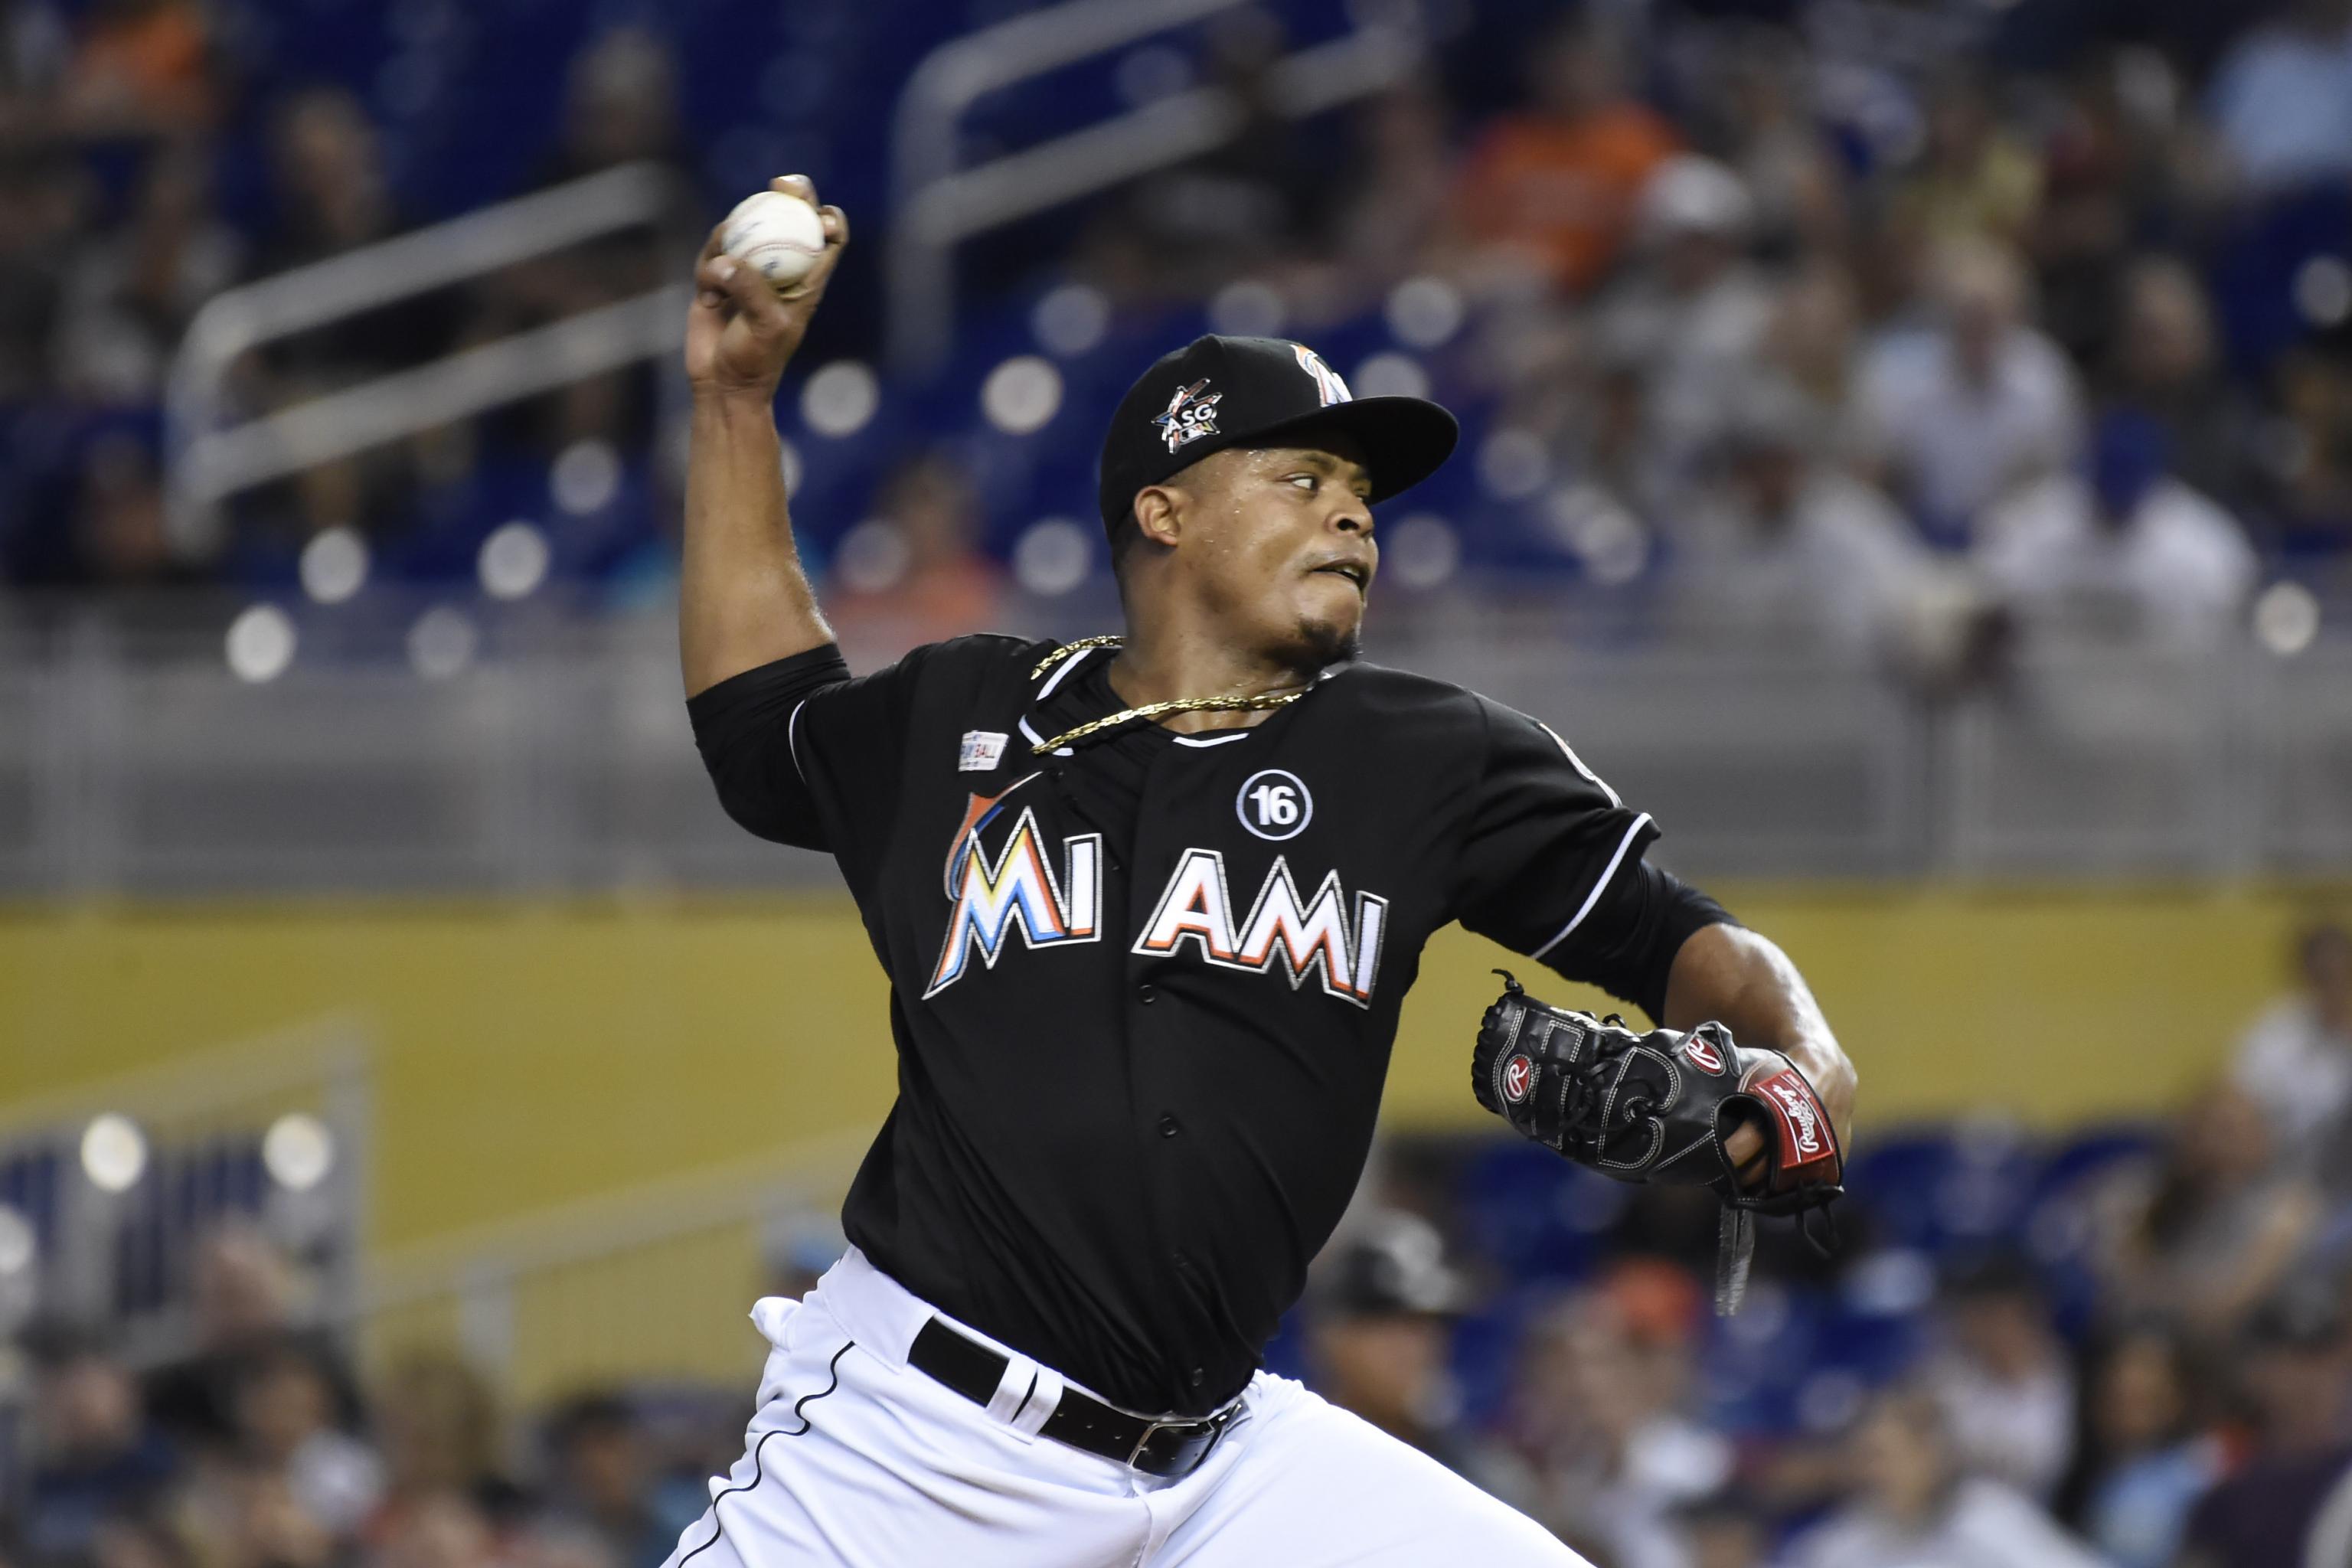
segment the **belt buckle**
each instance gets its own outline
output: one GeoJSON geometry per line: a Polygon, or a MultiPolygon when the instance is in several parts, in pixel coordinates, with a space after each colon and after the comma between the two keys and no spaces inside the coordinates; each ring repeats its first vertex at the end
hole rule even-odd
{"type": "Polygon", "coordinates": [[[1140,1468],[1139,1462],[1154,1437],[1162,1431],[1198,1425],[1197,1417],[1179,1421],[1175,1420],[1167,1421],[1155,1420],[1149,1423],[1129,1454],[1126,1462],[1130,1468],[1140,1468]]]}
{"type": "MultiPolygon", "coordinates": [[[[1155,1436],[1163,1431],[1185,1430],[1190,1434],[1206,1430],[1208,1441],[1181,1474],[1188,1474],[1203,1461],[1227,1426],[1238,1405],[1202,1417],[1150,1421],[1129,1454],[1127,1463],[1130,1468],[1144,1468],[1139,1462],[1155,1436]]],[[[1170,1479],[1181,1479],[1181,1475],[1171,1474],[1170,1479]]]]}

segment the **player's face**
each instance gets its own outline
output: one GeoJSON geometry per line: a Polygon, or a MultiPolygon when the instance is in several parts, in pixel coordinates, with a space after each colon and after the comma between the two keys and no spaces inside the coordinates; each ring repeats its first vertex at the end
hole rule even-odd
{"type": "Polygon", "coordinates": [[[1352,445],[1336,437],[1310,447],[1229,449],[1197,465],[1203,473],[1185,486],[1188,502],[1175,553],[1186,580],[1233,639],[1295,668],[1316,670],[1354,656],[1378,553],[1367,496],[1371,480],[1352,445]]]}

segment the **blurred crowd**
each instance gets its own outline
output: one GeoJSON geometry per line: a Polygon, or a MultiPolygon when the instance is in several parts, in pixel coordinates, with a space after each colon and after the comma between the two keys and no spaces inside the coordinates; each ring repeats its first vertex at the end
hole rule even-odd
{"type": "MultiPolygon", "coordinates": [[[[1458,299],[1468,325],[1428,356],[1438,385],[1495,412],[1474,461],[1488,504],[1539,490],[1523,531],[1604,584],[1654,575],[1687,626],[1815,637],[1938,679],[1968,675],[2018,637],[2069,637],[2193,653],[2238,631],[2262,584],[2281,573],[2332,581],[2352,546],[2352,6],[2329,0],[2231,11],[2231,37],[2161,7],[2063,47],[2003,32],[2000,6],[1818,0],[1814,4],[1583,8],[1509,49],[1521,90],[1474,118],[1458,73],[1393,90],[1365,111],[1349,168],[1335,186],[1299,153],[1303,134],[1267,108],[1239,148],[1150,182],[1097,228],[1090,264],[1118,297],[1267,279],[1300,335],[1384,299],[1391,321],[1427,289],[1458,299]],[[1201,213],[1226,213],[1236,226],[1204,235],[1201,213]]],[[[1264,75],[1230,68],[1244,95],[1264,75]]]]}
{"type": "MultiPolygon", "coordinates": [[[[1234,95],[1239,138],[979,250],[968,269],[968,336],[986,340],[1050,285],[1063,315],[1356,342],[1374,320],[1392,350],[1339,362],[1363,392],[1429,390],[1466,410],[1470,447],[1391,544],[1399,584],[1536,569],[1627,589],[1685,630],[1813,637],[1937,685],[1979,675],[2019,639],[2063,635],[2196,654],[2242,630],[2266,586],[2337,584],[2352,541],[2352,0],[2126,8],[2056,0],[2027,16],[1979,0],[1660,0],[1651,5],[1410,6],[1430,45],[1424,69],[1327,123],[1286,112],[1286,8],[1244,9],[1117,63],[1130,100],[1201,81],[1234,95]]],[[[519,510],[538,518],[537,562],[625,600],[668,573],[677,464],[662,375],[626,371],[322,466],[239,500],[221,529],[167,528],[155,411],[176,342],[196,307],[225,285],[343,252],[411,226],[370,110],[346,88],[241,79],[216,7],[194,0],[19,0],[0,43],[0,430],[16,456],[0,493],[0,580],[34,587],[221,580],[332,597],[367,561],[393,578],[481,578],[495,597],[528,594],[549,568],[498,582],[484,533],[519,510]],[[224,145],[267,151],[234,216],[215,191],[224,145]]],[[[714,193],[681,111],[681,65],[657,25],[598,33],[569,61],[531,184],[648,159],[680,176],[675,219],[272,344],[236,367],[233,406],[260,414],[636,292],[677,271],[714,193]]],[[[1087,575],[1089,542],[1022,531],[1045,510],[1085,516],[1083,475],[1006,497],[973,443],[913,416],[800,523],[846,600],[886,598],[920,637],[986,620],[1009,584],[1051,594],[1087,575]]],[[[871,290],[851,292],[820,337],[862,375],[881,338],[871,290]]],[[[2277,652],[2314,634],[2313,595],[2298,587],[2252,617],[2277,652]]],[[[1059,425],[1074,473],[1098,436],[1087,416],[1059,425]]],[[[872,377],[845,388],[849,423],[872,412],[872,377]]]]}
{"type": "MultiPolygon", "coordinates": [[[[1711,1315],[1713,1223],[1705,1193],[1549,1184],[1583,1175],[1534,1145],[1429,1142],[1389,1146],[1268,1362],[1539,1519],[1602,1568],[2336,1568],[2352,1560],[2352,932],[2318,923],[2298,940],[2294,989],[2250,1026],[2221,1074],[2190,1096],[2169,1124],[2083,1139],[2041,1166],[2035,1204],[2002,1207],[1990,1130],[1885,1131],[1851,1168],[1843,1248],[1826,1260],[1769,1230],[1747,1307],[1728,1321],[1711,1315]]],[[[382,1344],[371,1376],[307,1313],[299,1274],[256,1225],[228,1223],[195,1248],[181,1353],[135,1362],[96,1324],[37,1321],[7,1347],[0,1418],[0,1563],[8,1568],[657,1568],[738,1453],[751,1390],[658,1384],[582,1390],[547,1408],[504,1410],[484,1373],[448,1351],[382,1344]]],[[[828,1226],[780,1228],[770,1289],[804,1294],[842,1244],[828,1226]]]]}
{"type": "Polygon", "coordinates": [[[207,1236],[194,1256],[192,1344],[184,1356],[136,1370],[97,1326],[49,1324],[26,1333],[22,1351],[32,1365],[29,1433],[12,1469],[0,1558],[13,1568],[327,1568],[356,1563],[418,1568],[656,1568],[706,1501],[696,1472],[730,1464],[736,1415],[728,1400],[705,1396],[666,1409],[590,1392],[566,1401],[518,1432],[506,1429],[489,1384],[455,1354],[420,1351],[400,1355],[363,1388],[340,1345],[306,1322],[295,1271],[259,1229],[233,1224],[207,1236]]]}
{"type": "MultiPolygon", "coordinates": [[[[1498,1378],[1462,1355],[1456,1323],[1497,1289],[1492,1262],[1466,1249],[1450,1262],[1442,1205],[1360,1215],[1318,1264],[1302,1365],[1326,1394],[1547,1521],[1603,1568],[2326,1568],[2352,1560],[2352,932],[2322,922],[2297,939],[2294,990],[2249,1026],[2225,1071],[2143,1142],[2077,1147],[2044,1169],[2056,1182],[2021,1222],[1929,1242],[1898,1213],[1909,1203],[1972,1207],[1968,1167],[1865,1155],[1854,1167],[1853,1228],[1830,1289],[1848,1303],[1809,1343],[1775,1321],[1816,1261],[1797,1260],[1741,1318],[1709,1323],[1708,1237],[1644,1194],[1612,1225],[1602,1257],[1572,1282],[1520,1288],[1512,1343],[1498,1378]],[[1743,1362],[1789,1352],[1814,1362],[1786,1421],[1742,1415],[1743,1362]],[[1881,1335],[1896,1320],[1908,1326],[1882,1352],[1832,1342],[1881,1335]]],[[[1428,1188],[1392,1172],[1389,1187],[1411,1202],[1428,1188]]]]}
{"type": "MultiPolygon", "coordinates": [[[[437,515],[489,500],[478,493],[502,463],[544,475],[562,454],[573,456],[556,486],[577,498],[570,553],[613,572],[656,533],[656,507],[627,489],[618,453],[646,454],[655,443],[657,378],[651,365],[584,378],[545,395],[319,464],[241,497],[226,526],[173,531],[165,506],[163,405],[175,353],[197,310],[225,288],[338,257],[416,227],[394,179],[383,128],[356,90],[323,73],[247,90],[228,23],[254,29],[257,12],[191,0],[33,1],[0,11],[0,433],[11,458],[0,481],[0,583],[81,589],[286,579],[322,535],[374,551],[392,574],[431,578],[451,566],[437,515]],[[243,186],[232,213],[223,181],[243,186]]],[[[651,289],[677,276],[699,237],[700,216],[681,160],[676,60],[655,35],[625,26],[606,31],[562,65],[561,107],[533,136],[540,151],[515,195],[634,163],[669,170],[676,202],[651,222],[265,344],[234,364],[221,395],[231,416],[261,416],[651,289]]],[[[458,568],[472,573],[478,536],[463,540],[458,568]]]]}

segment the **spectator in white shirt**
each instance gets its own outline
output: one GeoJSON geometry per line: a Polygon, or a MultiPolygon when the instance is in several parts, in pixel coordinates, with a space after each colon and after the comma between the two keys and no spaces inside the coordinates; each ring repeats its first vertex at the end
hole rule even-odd
{"type": "Polygon", "coordinates": [[[2352,1106],[2352,931],[2338,924],[2325,921],[2303,931],[2295,947],[2300,990],[2265,1011],[2241,1038],[2231,1076],[2237,1087],[2258,1104],[2269,1120],[2284,1161],[2324,1177],[2336,1173],[2319,1171],[2331,1134],[2342,1135],[2352,1106]]]}
{"type": "Polygon", "coordinates": [[[1818,405],[1776,378],[1748,385],[1718,446],[1719,477],[1681,529],[1676,570],[1681,611],[1696,632],[1727,635],[1753,643],[1831,649],[1914,668],[1929,649],[1965,639],[1934,635],[1937,620],[1966,615],[1974,599],[1964,579],[1925,548],[1894,503],[1869,482],[1821,457],[1830,436],[1818,405]]]}
{"type": "Polygon", "coordinates": [[[2163,1315],[2205,1336],[2227,1335],[2253,1306],[2275,1292],[2305,1253],[2326,1213],[2315,1188],[2278,1159],[2271,1117],[2249,1094],[2225,1080],[2197,1087],[2186,1097],[2165,1152],[2153,1166],[2131,1162],[2106,1178],[2093,1203],[2095,1246],[2106,1308],[2122,1315],[2163,1315]]]}
{"type": "Polygon", "coordinates": [[[2213,501],[2168,475],[2162,428],[2143,415],[2119,409],[2102,418],[2087,474],[2053,475],[2014,497],[1988,519],[1978,555],[1987,576],[2028,625],[2192,650],[2210,648],[2230,634],[2256,580],[2259,562],[2235,520],[2213,501]]]}
{"type": "Polygon", "coordinates": [[[1642,263],[1604,296],[1598,308],[1594,331],[1609,351],[1643,370],[1643,443],[1674,485],[1687,483],[1730,409],[1732,394],[1757,356],[1775,312],[1775,292],[1744,258],[1753,219],[1753,203],[1740,177],[1713,159],[1685,153],[1667,159],[1647,180],[1636,208],[1635,239],[1642,263]]]}
{"type": "Polygon", "coordinates": [[[2079,447],[2081,420],[2074,376],[2059,347],[2026,322],[2027,282],[2015,253],[1987,241],[1952,241],[1938,253],[1933,270],[1938,320],[1933,327],[1897,328],[1871,349],[1862,370],[1860,405],[1867,423],[1864,447],[1934,540],[1951,545],[1966,544],[1981,513],[2024,483],[2065,467],[2079,447]]]}
{"type": "Polygon", "coordinates": [[[1829,1520],[1797,1541],[1789,1556],[1795,1568],[2103,1568],[2102,1562],[2066,1533],[2033,1501],[1998,1481],[1962,1475],[1940,1403],[1930,1394],[1912,1388],[1881,1396],[1853,1435],[1850,1460],[1856,1487],[1853,1499],[1829,1520]]]}
{"type": "Polygon", "coordinates": [[[2352,174],[2352,0],[2299,0],[2277,21],[2251,31],[2231,49],[2215,74],[2209,106],[2223,143],[2236,166],[2258,189],[2273,190],[2352,174]]]}
{"type": "Polygon", "coordinates": [[[1687,1568],[1675,1516],[1681,1508],[1720,1489],[1730,1478],[1735,1457],[1727,1439],[1681,1409],[1695,1376],[1700,1298],[1696,1284],[1668,1264],[1635,1260],[1620,1264],[1596,1287],[1568,1299],[1532,1324],[1525,1342],[1509,1436],[1538,1478],[1532,1514],[1613,1568],[1687,1568]]]}
{"type": "Polygon", "coordinates": [[[282,1478],[290,1502],[314,1527],[339,1541],[356,1539],[382,1499],[385,1481],[382,1463],[366,1445],[334,1424],[336,1389],[330,1371],[304,1342],[289,1339],[257,1352],[247,1367],[235,1396],[235,1415],[246,1457],[282,1478]]]}
{"type": "Polygon", "coordinates": [[[2038,1282],[2022,1258],[1995,1255],[1957,1274],[1947,1288],[1942,1316],[1948,1343],[1933,1363],[1927,1382],[1943,1407],[1960,1462],[1967,1470],[2001,1481],[2043,1502],[2051,1498],[2073,1458],[2076,1411],[2076,1381],[2038,1282]]]}

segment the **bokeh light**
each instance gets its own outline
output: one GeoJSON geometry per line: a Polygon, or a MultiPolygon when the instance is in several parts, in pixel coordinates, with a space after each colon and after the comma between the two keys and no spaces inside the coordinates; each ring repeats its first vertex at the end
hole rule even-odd
{"type": "Polygon", "coordinates": [[[1064,385],[1060,373],[1049,360],[1034,355],[1022,355],[1002,362],[985,380],[981,395],[982,406],[992,426],[1009,435],[1028,435],[1049,424],[1061,406],[1064,385]]]}
{"type": "Polygon", "coordinates": [[[342,603],[353,597],[366,583],[370,555],[363,537],[347,523],[321,530],[307,542],[299,559],[298,573],[305,594],[315,602],[325,605],[342,603]]]}
{"type": "Polygon", "coordinates": [[[814,373],[803,388],[800,401],[801,419],[811,432],[832,438],[846,437],[863,429],[874,417],[879,407],[880,385],[873,368],[857,360],[842,360],[827,364],[814,373]]]}
{"type": "Polygon", "coordinates": [[[147,1139],[138,1125],[122,1113],[108,1112],[95,1117],[86,1127],[79,1147],[81,1168],[91,1184],[104,1193],[120,1194],[136,1184],[147,1168],[149,1153],[147,1139]]]}
{"type": "Polygon", "coordinates": [[[332,1170],[336,1155],[335,1140],[326,1124],[311,1113],[296,1111],[279,1117],[267,1129],[261,1147],[265,1169],[279,1186],[292,1192],[306,1192],[317,1187],[332,1170]]]}
{"type": "Polygon", "coordinates": [[[228,628],[225,641],[225,656],[229,668],[239,680],[257,684],[275,680],[289,669],[296,654],[298,639],[294,623],[285,611],[273,605],[255,605],[238,615],[228,628]]]}
{"type": "Polygon", "coordinates": [[[478,555],[478,574],[484,592],[500,600],[520,600],[534,592],[544,583],[551,564],[551,551],[546,535],[534,521],[518,518],[500,526],[485,538],[478,555]]]}

